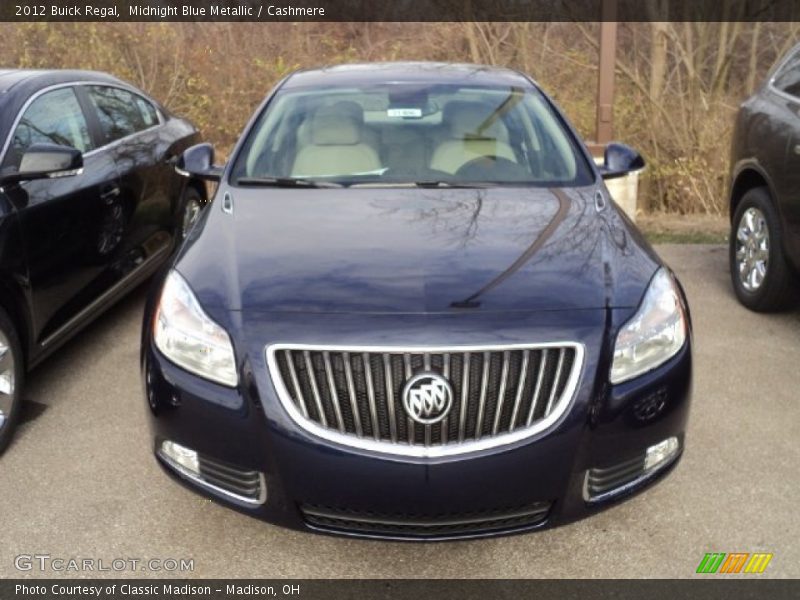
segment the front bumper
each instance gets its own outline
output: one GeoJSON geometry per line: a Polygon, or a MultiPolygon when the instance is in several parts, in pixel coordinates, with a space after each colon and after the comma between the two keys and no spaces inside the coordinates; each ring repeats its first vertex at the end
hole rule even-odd
{"type": "Polygon", "coordinates": [[[192,488],[248,514],[292,528],[389,539],[443,539],[503,534],[540,528],[584,517],[639,491],[671,469],[681,455],[691,390],[691,337],[679,354],[656,370],[616,387],[607,384],[611,333],[630,316],[630,311],[582,311],[566,313],[507,315],[372,316],[322,315],[272,319],[260,314],[247,320],[238,312],[225,325],[234,337],[241,367],[239,388],[231,390],[194,376],[171,363],[154,348],[147,325],[144,329],[142,361],[155,453],[170,474],[192,488]],[[272,342],[357,344],[372,343],[406,346],[544,342],[555,339],[575,340],[587,348],[583,369],[571,406],[550,429],[515,443],[483,451],[436,458],[404,457],[344,446],[313,436],[292,420],[278,398],[267,369],[264,339],[272,342]],[[267,490],[262,502],[245,501],[198,482],[159,452],[165,440],[180,444],[213,461],[262,477],[267,490]],[[631,467],[647,448],[674,436],[680,449],[658,469],[640,473],[631,467]],[[616,490],[593,497],[587,491],[587,472],[592,468],[601,473],[632,473],[616,490]]]}

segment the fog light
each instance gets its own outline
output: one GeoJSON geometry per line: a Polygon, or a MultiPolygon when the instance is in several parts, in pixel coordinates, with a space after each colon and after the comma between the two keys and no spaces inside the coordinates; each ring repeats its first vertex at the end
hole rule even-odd
{"type": "Polygon", "coordinates": [[[198,474],[200,473],[198,454],[194,451],[171,441],[163,441],[161,448],[162,453],[176,464],[184,468],[193,473],[198,474]]]}
{"type": "Polygon", "coordinates": [[[645,471],[649,471],[658,467],[668,462],[674,458],[678,451],[679,447],[679,443],[677,437],[671,437],[661,442],[647,448],[644,467],[645,471]]]}

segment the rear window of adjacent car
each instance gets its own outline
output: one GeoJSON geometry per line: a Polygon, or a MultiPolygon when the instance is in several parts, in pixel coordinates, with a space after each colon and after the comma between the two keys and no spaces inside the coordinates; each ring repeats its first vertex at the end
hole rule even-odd
{"type": "Polygon", "coordinates": [[[158,124],[158,115],[154,106],[149,102],[140,96],[119,88],[104,86],[87,86],[87,92],[99,119],[105,143],[109,143],[147,129],[158,124]]]}
{"type": "Polygon", "coordinates": [[[33,144],[53,144],[73,147],[83,152],[89,151],[93,147],[87,123],[74,90],[70,86],[47,92],[35,99],[23,113],[15,130],[3,166],[4,170],[10,168],[14,170],[18,169],[23,154],[33,144]]]}
{"type": "Polygon", "coordinates": [[[798,50],[783,64],[773,78],[772,85],[778,90],[796,97],[800,98],[800,50],[798,50]]]}

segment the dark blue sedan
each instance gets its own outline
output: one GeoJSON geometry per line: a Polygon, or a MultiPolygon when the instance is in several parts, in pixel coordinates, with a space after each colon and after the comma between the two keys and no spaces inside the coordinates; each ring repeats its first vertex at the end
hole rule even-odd
{"type": "Polygon", "coordinates": [[[186,180],[175,173],[174,166],[183,151],[202,140],[196,128],[136,88],[110,75],[91,71],[0,69],[0,454],[10,444],[16,424],[22,419],[27,372],[52,354],[101,313],[160,269],[198,215],[205,201],[205,186],[198,180],[186,180]]]}
{"type": "Polygon", "coordinates": [[[202,144],[185,151],[178,168],[185,174],[219,181],[217,193],[155,289],[146,309],[141,357],[156,457],[167,472],[190,487],[251,515],[304,530],[396,539],[448,539],[532,530],[584,516],[645,487],[672,467],[682,454],[691,387],[691,330],[685,296],[677,280],[610,198],[603,181],[643,167],[641,156],[622,144],[609,145],[603,166],[596,167],[582,142],[549,98],[526,76],[512,70],[466,65],[416,63],[352,65],[297,72],[281,82],[258,110],[226,166],[215,166],[212,147],[202,144]]]}

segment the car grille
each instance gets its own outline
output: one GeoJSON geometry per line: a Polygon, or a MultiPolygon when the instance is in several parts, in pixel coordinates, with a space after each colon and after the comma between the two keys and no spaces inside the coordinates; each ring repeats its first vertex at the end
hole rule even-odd
{"type": "Polygon", "coordinates": [[[408,514],[385,514],[304,504],[299,506],[306,523],[313,528],[334,532],[376,536],[417,539],[430,539],[477,535],[511,531],[538,526],[545,523],[551,507],[551,502],[537,502],[516,508],[456,514],[422,515],[408,514]]]}
{"type": "Polygon", "coordinates": [[[312,431],[346,444],[384,449],[392,446],[395,453],[408,453],[412,449],[423,449],[421,455],[438,454],[429,450],[437,449],[443,454],[468,451],[477,444],[486,447],[513,441],[549,426],[565,409],[575,389],[582,359],[582,346],[564,344],[553,346],[464,349],[443,352],[391,349],[272,347],[269,354],[271,371],[281,398],[294,418],[312,431]],[[402,395],[405,383],[417,373],[439,373],[451,384],[452,404],[444,420],[433,424],[421,424],[411,419],[404,407],[402,395]]]}

